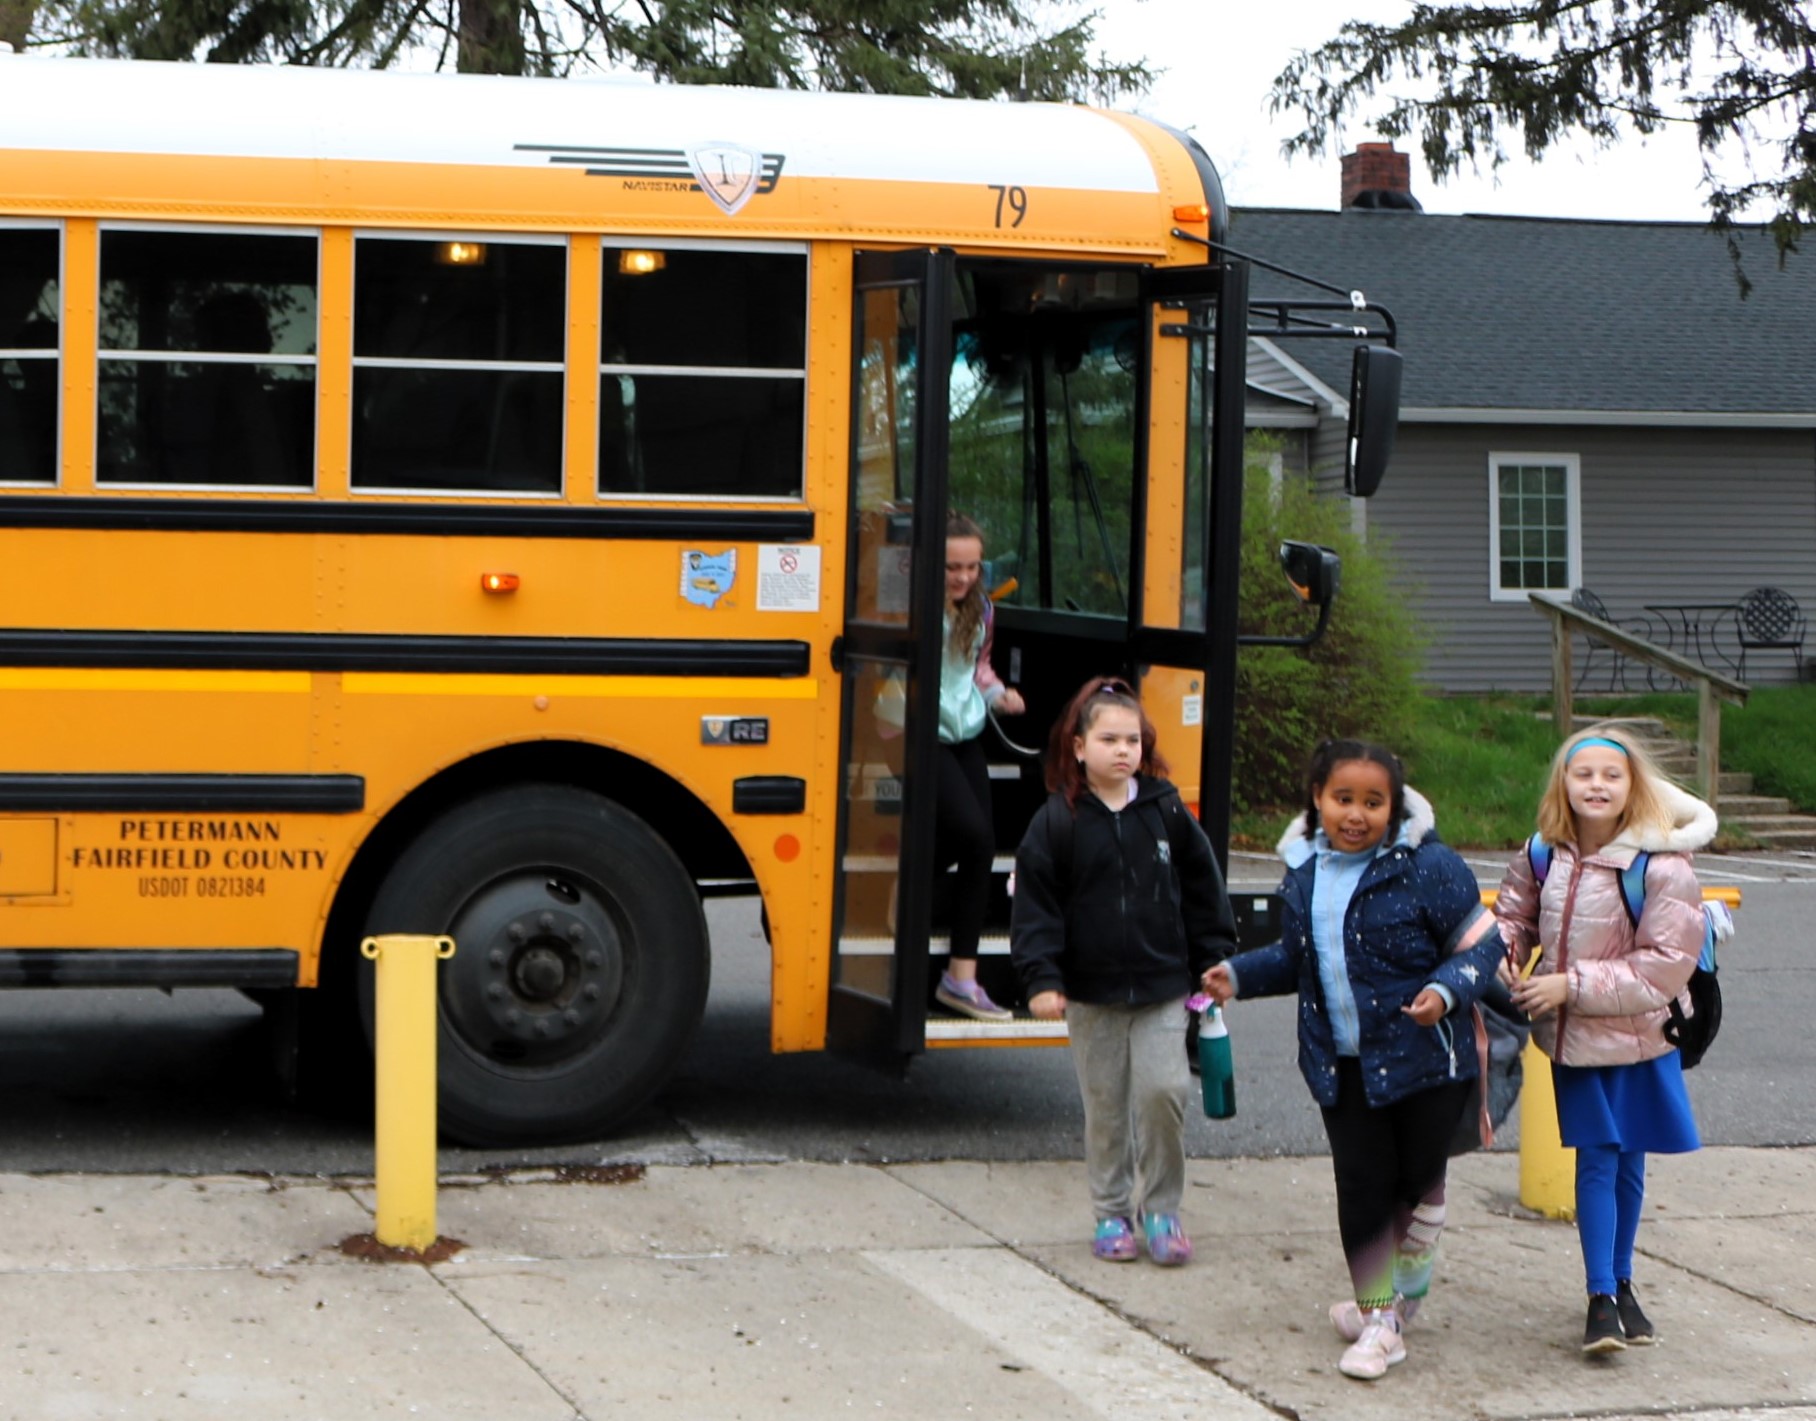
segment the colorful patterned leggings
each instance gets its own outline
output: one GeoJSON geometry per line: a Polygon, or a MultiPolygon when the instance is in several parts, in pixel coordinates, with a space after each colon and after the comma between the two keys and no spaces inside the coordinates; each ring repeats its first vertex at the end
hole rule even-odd
{"type": "Polygon", "coordinates": [[[1468,1082],[1448,1082],[1375,1109],[1366,1102],[1358,1060],[1340,1057],[1338,1105],[1322,1109],[1336,1182],[1340,1233],[1358,1305],[1369,1309],[1390,1306],[1396,1296],[1422,1298],[1428,1289],[1445,1215],[1445,1186],[1449,1147],[1468,1094],[1468,1082]]]}

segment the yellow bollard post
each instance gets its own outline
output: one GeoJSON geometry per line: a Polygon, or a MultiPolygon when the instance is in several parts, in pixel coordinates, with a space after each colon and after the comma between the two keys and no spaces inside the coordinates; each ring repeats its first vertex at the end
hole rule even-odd
{"type": "Polygon", "coordinates": [[[1566,1221],[1574,1219],[1574,1179],[1575,1151],[1561,1145],[1550,1059],[1529,1039],[1522,1057],[1523,1081],[1520,1096],[1520,1203],[1546,1217],[1566,1221]]]}
{"type": "Polygon", "coordinates": [[[436,962],[454,955],[455,941],[445,936],[387,935],[363,940],[361,953],[376,963],[375,1045],[377,1242],[389,1246],[424,1251],[436,1240],[436,1103],[436,962]]]}

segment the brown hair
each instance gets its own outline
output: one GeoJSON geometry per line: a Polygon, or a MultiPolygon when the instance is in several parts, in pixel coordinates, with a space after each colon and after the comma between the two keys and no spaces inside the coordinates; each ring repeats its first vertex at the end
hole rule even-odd
{"type": "Polygon", "coordinates": [[[1099,676],[1091,679],[1076,693],[1054,725],[1049,746],[1045,777],[1048,790],[1063,793],[1068,804],[1075,807],[1086,786],[1084,771],[1074,749],[1074,740],[1087,734],[1101,710],[1115,705],[1134,711],[1139,718],[1142,752],[1138,773],[1149,776],[1166,776],[1169,767],[1156,748],[1157,732],[1130,684],[1119,678],[1099,676]]]}
{"type": "Polygon", "coordinates": [[[1658,788],[1667,778],[1646,750],[1620,727],[1602,724],[1588,727],[1567,738],[1555,753],[1538,811],[1537,826],[1541,839],[1550,844],[1574,843],[1578,835],[1575,815],[1569,803],[1566,770],[1571,756],[1588,739],[1612,741],[1626,752],[1630,784],[1628,799],[1615,828],[1616,837],[1630,826],[1661,831],[1671,830],[1675,821],[1658,788]]]}
{"type": "MultiPolygon", "coordinates": [[[[978,629],[984,619],[986,608],[986,595],[981,574],[966,596],[953,612],[949,646],[969,655],[978,629]]],[[[961,513],[955,511],[948,514],[945,539],[974,538],[983,546],[984,536],[979,525],[961,513]]]]}

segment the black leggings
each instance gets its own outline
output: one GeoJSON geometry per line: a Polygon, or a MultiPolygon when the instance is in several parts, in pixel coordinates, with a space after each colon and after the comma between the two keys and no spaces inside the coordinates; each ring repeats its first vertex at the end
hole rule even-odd
{"type": "Polygon", "coordinates": [[[938,744],[935,846],[935,872],[942,872],[956,863],[950,907],[950,950],[952,958],[975,960],[986,911],[995,848],[987,761],[980,736],[958,744],[938,744]]]}
{"type": "Polygon", "coordinates": [[[1359,1304],[1384,1307],[1393,1300],[1396,1255],[1406,1243],[1418,1208],[1435,1209],[1440,1228],[1449,1148],[1469,1090],[1467,1081],[1451,1081],[1375,1108],[1365,1098],[1360,1063],[1355,1057],[1338,1058],[1339,1097],[1336,1106],[1322,1108],[1336,1183],[1340,1235],[1359,1304]]]}

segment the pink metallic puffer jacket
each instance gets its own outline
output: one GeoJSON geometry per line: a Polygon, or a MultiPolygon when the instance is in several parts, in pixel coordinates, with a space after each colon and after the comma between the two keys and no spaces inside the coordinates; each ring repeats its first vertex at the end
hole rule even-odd
{"type": "Polygon", "coordinates": [[[1565,972],[1569,978],[1566,1005],[1557,1013],[1533,1021],[1534,1040],[1554,1061],[1573,1066],[1619,1065],[1649,1060],[1674,1049],[1661,1033],[1672,1000],[1683,995],[1703,944],[1704,918],[1689,851],[1704,846],[1714,835],[1717,817],[1707,804],[1667,784],[1663,793],[1676,821],[1670,832],[1642,834],[1630,828],[1585,861],[1569,842],[1555,846],[1545,882],[1537,883],[1524,847],[1513,859],[1501,883],[1494,911],[1516,967],[1525,963],[1535,942],[1546,944],[1534,974],[1565,972]],[[1637,926],[1631,923],[1618,877],[1641,849],[1649,851],[1644,909],[1637,926]]]}

